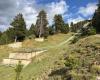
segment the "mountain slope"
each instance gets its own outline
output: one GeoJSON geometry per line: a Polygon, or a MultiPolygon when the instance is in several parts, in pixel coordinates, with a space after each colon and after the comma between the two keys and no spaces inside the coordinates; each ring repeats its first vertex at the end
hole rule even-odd
{"type": "MultiPolygon", "coordinates": [[[[93,52],[94,47],[92,46],[94,46],[99,49],[95,50],[95,51],[99,52],[100,46],[100,37],[96,36],[91,36],[84,38],[80,39],[77,43],[73,44],[65,43],[68,38],[73,35],[71,34],[58,34],[60,35],[51,36],[48,40],[48,41],[41,43],[37,43],[33,40],[24,41],[23,44],[24,48],[30,47],[33,48],[31,47],[35,48],[34,47],[40,48],[48,46],[54,46],[62,42],[63,42],[60,46],[59,47],[55,47],[51,48],[47,47],[48,49],[48,51],[37,56],[38,57],[33,58],[33,60],[31,64],[25,68],[23,70],[21,75],[23,79],[24,80],[32,80],[34,78],[35,80],[37,79],[41,80],[39,79],[46,80],[52,80],[56,79],[61,80],[65,80],[60,78],[62,77],[60,76],[64,76],[65,70],[66,72],[65,68],[66,68],[64,64],[66,60],[67,56],[69,56],[70,55],[79,57],[78,59],[83,59],[79,56],[83,56],[84,57],[82,58],[87,60],[86,65],[90,64],[87,62],[91,62],[91,59],[89,58],[93,57],[93,56],[91,52],[87,52],[87,51],[91,51],[92,50],[93,52]],[[89,55],[89,57],[87,56],[85,55],[89,55]],[[62,41],[66,41],[64,42],[62,41]],[[87,47],[89,48],[86,48],[87,47]]],[[[10,80],[14,79],[15,75],[14,68],[9,67],[5,66],[0,66],[0,80],[10,80]]],[[[94,57],[95,59],[96,60],[99,62],[99,56],[94,57]]],[[[73,73],[75,72],[73,69],[73,73]]],[[[86,66],[85,69],[87,69],[86,66]]],[[[75,73],[74,76],[76,75],[75,73]]],[[[79,79],[74,79],[77,80],[79,79]]],[[[74,78],[76,78],[75,76],[74,78]]]]}

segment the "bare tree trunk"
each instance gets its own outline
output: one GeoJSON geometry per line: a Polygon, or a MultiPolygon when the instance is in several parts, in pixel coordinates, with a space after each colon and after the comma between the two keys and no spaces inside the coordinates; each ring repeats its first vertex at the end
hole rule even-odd
{"type": "Polygon", "coordinates": [[[41,36],[41,32],[39,32],[39,39],[41,36]]]}
{"type": "Polygon", "coordinates": [[[42,15],[41,18],[40,27],[39,38],[40,38],[42,34],[42,24],[43,26],[42,21],[42,15]]]}
{"type": "Polygon", "coordinates": [[[17,36],[15,36],[15,42],[17,42],[17,36]]]}

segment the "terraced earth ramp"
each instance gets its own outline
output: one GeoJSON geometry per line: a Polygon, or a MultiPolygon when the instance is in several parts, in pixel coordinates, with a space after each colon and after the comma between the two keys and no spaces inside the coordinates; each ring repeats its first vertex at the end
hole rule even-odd
{"type": "Polygon", "coordinates": [[[26,66],[30,63],[31,63],[32,59],[33,58],[40,54],[41,53],[45,52],[47,50],[42,50],[40,51],[33,51],[29,52],[25,53],[27,52],[23,52],[11,53],[9,54],[9,58],[3,59],[3,60],[2,64],[5,65],[14,65],[18,64],[19,61],[21,61],[21,65],[22,63],[25,67],[26,66]]]}

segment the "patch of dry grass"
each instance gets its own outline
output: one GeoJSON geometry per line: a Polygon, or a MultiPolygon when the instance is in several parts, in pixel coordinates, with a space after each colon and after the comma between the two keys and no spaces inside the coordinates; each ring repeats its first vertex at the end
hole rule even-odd
{"type": "Polygon", "coordinates": [[[51,36],[47,37],[49,38],[47,39],[43,42],[38,42],[33,39],[28,39],[23,42],[23,47],[27,47],[38,48],[45,47],[54,46],[66,40],[70,37],[72,33],[68,33],[70,34],[58,34],[51,36]]]}

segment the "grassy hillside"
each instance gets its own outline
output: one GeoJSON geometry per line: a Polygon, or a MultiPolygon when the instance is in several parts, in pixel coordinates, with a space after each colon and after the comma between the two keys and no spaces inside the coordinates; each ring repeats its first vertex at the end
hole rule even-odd
{"type": "Polygon", "coordinates": [[[1,62],[3,58],[7,58],[9,54],[10,53],[18,49],[14,49],[10,48],[6,45],[0,45],[0,62],[1,62]]]}
{"type": "MultiPolygon", "coordinates": [[[[64,41],[68,39],[72,34],[70,33],[68,34],[59,34],[52,36],[49,37],[48,40],[47,40],[44,42],[40,43],[33,40],[25,40],[23,43],[23,47],[26,48],[41,48],[48,47],[49,50],[46,52],[40,55],[34,59],[33,58],[33,62],[23,70],[23,74],[22,72],[24,79],[25,79],[27,80],[29,77],[40,76],[40,73],[41,75],[44,71],[45,68],[46,70],[50,69],[50,65],[53,66],[54,59],[55,61],[58,57],[56,56],[62,56],[60,55],[62,54],[58,55],[59,51],[60,53],[63,51],[61,51],[63,47],[59,48],[56,48],[56,47],[52,49],[49,49],[50,46],[55,46],[64,41]]],[[[0,66],[0,77],[3,77],[1,78],[0,79],[9,80],[13,79],[15,74],[14,73],[14,69],[10,67],[2,66],[0,66]]],[[[6,46],[1,46],[1,51],[3,52],[0,52],[0,56],[2,58],[0,58],[1,60],[6,57],[8,57],[8,53],[11,52],[16,51],[13,49],[11,49],[6,46]],[[5,56],[2,56],[3,55],[5,56]]]]}
{"type": "MultiPolygon", "coordinates": [[[[66,40],[70,37],[72,33],[68,33],[70,34],[59,34],[47,37],[49,38],[43,42],[37,42],[33,39],[28,39],[26,40],[22,43],[24,48],[47,48],[55,46],[62,42],[66,40]]],[[[8,57],[9,53],[14,51],[18,51],[18,49],[14,49],[10,48],[6,45],[0,45],[0,61],[4,58],[8,57]]]]}
{"type": "Polygon", "coordinates": [[[72,80],[70,79],[79,80],[96,80],[96,77],[99,76],[100,76],[100,35],[94,35],[96,36],[91,36],[83,38],[82,38],[77,42],[74,44],[70,44],[66,50],[65,51],[65,55],[62,60],[64,60],[64,63],[67,64],[65,67],[55,68],[51,73],[49,77],[50,79],[55,80],[53,79],[57,80],[55,79],[64,80],[72,80]],[[72,70],[71,68],[72,66],[72,70]]]}
{"type": "Polygon", "coordinates": [[[66,34],[60,34],[59,32],[59,34],[47,37],[49,38],[47,39],[43,42],[38,42],[33,39],[28,39],[23,42],[23,47],[25,48],[29,47],[28,48],[30,47],[31,48],[47,48],[55,46],[62,42],[66,40],[70,37],[72,33],[66,34]],[[27,46],[26,47],[26,45],[27,45],[27,46]]]}
{"type": "MultiPolygon", "coordinates": [[[[85,53],[83,53],[87,60],[88,61],[91,60],[89,59],[91,58],[86,56],[85,55],[89,53],[86,53],[87,50],[86,45],[88,46],[89,45],[94,45],[100,49],[100,37],[94,36],[92,36],[85,38],[80,39],[76,44],[72,44],[64,43],[66,44],[59,46],[55,46],[58,45],[62,42],[67,40],[68,38],[72,36],[72,34],[70,33],[68,34],[60,34],[52,36],[49,37],[45,42],[41,43],[37,43],[36,41],[32,40],[25,40],[23,43],[23,47],[26,48],[45,48],[45,47],[49,50],[46,52],[41,54],[33,59],[32,63],[28,65],[28,66],[24,68],[21,75],[23,79],[21,80],[32,80],[34,77],[34,80],[38,79],[38,80],[42,79],[43,80],[61,80],[61,75],[62,77],[65,70],[62,69],[65,68],[66,68],[64,64],[66,60],[66,57],[70,55],[71,54],[72,56],[76,55],[74,56],[82,55],[82,51],[83,52],[85,53]],[[54,48],[49,48],[52,46],[54,48]],[[81,52],[78,52],[79,51],[81,52]]],[[[9,67],[5,66],[0,66],[0,80],[14,80],[15,76],[14,68],[9,67]]],[[[9,47],[3,46],[1,48],[0,55],[0,59],[2,59],[8,56],[8,53],[11,52],[12,49],[7,48],[9,47]]],[[[98,59],[95,60],[99,61],[99,57],[98,59]]],[[[77,80],[82,80],[80,79],[74,79],[77,80]]],[[[75,72],[73,69],[73,73],[75,72]]],[[[98,50],[97,50],[95,51],[100,51],[98,50]]],[[[91,50],[90,48],[89,50],[91,50]]],[[[88,52],[90,53],[92,52],[88,52]]],[[[97,58],[96,56],[95,58],[97,58]]],[[[87,62],[87,64],[89,63],[87,62]]],[[[92,54],[89,54],[90,55],[92,54]]]]}

